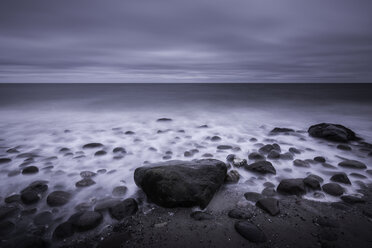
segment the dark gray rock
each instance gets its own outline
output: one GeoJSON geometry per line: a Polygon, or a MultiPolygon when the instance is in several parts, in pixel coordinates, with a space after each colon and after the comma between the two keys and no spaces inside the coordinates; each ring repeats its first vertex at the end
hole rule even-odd
{"type": "Polygon", "coordinates": [[[276,174],[276,171],[274,167],[271,162],[267,161],[257,161],[257,162],[244,166],[244,167],[246,170],[262,174],[276,174]]]}
{"type": "Polygon", "coordinates": [[[279,159],[281,154],[276,150],[271,150],[273,151],[270,151],[267,157],[270,159],[279,159]]]}
{"type": "Polygon", "coordinates": [[[126,217],[130,216],[136,213],[138,209],[138,205],[136,201],[132,198],[129,198],[109,208],[109,212],[112,218],[119,220],[121,220],[126,217]]]}
{"type": "Polygon", "coordinates": [[[350,176],[361,179],[365,179],[368,178],[364,175],[357,173],[350,173],[350,176]]]}
{"type": "Polygon", "coordinates": [[[113,207],[121,202],[121,200],[119,199],[109,198],[105,198],[98,201],[97,202],[94,208],[94,211],[101,212],[103,212],[107,210],[112,207],[113,207]]]}
{"type": "Polygon", "coordinates": [[[157,119],[157,122],[170,122],[173,120],[170,118],[161,118],[157,119]]]}
{"type": "Polygon", "coordinates": [[[238,221],[240,222],[236,222],[234,226],[237,232],[246,239],[254,243],[261,243],[266,241],[267,240],[266,236],[261,229],[260,229],[256,226],[250,222],[246,221],[238,221]]]}
{"type": "Polygon", "coordinates": [[[200,221],[205,220],[209,220],[213,219],[213,216],[210,214],[206,212],[199,211],[195,211],[190,214],[190,217],[196,220],[200,221]]]}
{"type": "Polygon", "coordinates": [[[29,166],[25,167],[22,171],[22,174],[35,174],[39,172],[39,169],[35,166],[29,166]]]}
{"type": "Polygon", "coordinates": [[[351,183],[348,177],[345,173],[341,172],[342,173],[337,173],[333,175],[330,179],[330,180],[335,182],[347,184],[351,184],[351,183]]]}
{"type": "Polygon", "coordinates": [[[97,175],[95,172],[89,171],[82,171],[81,173],[80,171],[80,176],[83,178],[89,178],[93,177],[97,175]]]}
{"type": "Polygon", "coordinates": [[[267,187],[262,190],[261,194],[264,196],[274,196],[276,195],[276,191],[274,187],[272,186],[268,187],[267,187]]]}
{"type": "Polygon", "coordinates": [[[89,144],[85,144],[83,147],[83,149],[88,149],[99,148],[103,147],[103,144],[99,143],[87,143],[89,144]]]}
{"type": "Polygon", "coordinates": [[[164,207],[186,207],[199,206],[204,209],[213,197],[214,193],[218,190],[225,180],[227,169],[226,165],[221,161],[213,159],[201,159],[203,160],[185,161],[180,161],[176,160],[153,164],[147,167],[141,167],[136,169],[134,175],[134,179],[137,186],[141,187],[149,199],[153,202],[164,207]]]}
{"type": "Polygon", "coordinates": [[[262,146],[259,150],[259,152],[262,154],[267,154],[271,152],[273,150],[277,150],[275,151],[281,152],[281,149],[279,145],[277,144],[269,144],[262,146]]]}
{"type": "Polygon", "coordinates": [[[117,147],[113,149],[113,153],[119,153],[126,154],[127,152],[125,148],[121,147],[117,147]]]}
{"type": "Polygon", "coordinates": [[[248,157],[250,160],[265,160],[265,156],[259,153],[255,152],[251,153],[250,153],[248,157]]]}
{"type": "Polygon", "coordinates": [[[107,154],[107,152],[103,150],[101,150],[96,152],[95,152],[94,156],[103,156],[107,154]]]}
{"type": "Polygon", "coordinates": [[[133,135],[136,133],[132,131],[127,131],[123,134],[128,135],[133,135]]]}
{"type": "Polygon", "coordinates": [[[260,199],[264,197],[259,193],[255,192],[246,192],[244,195],[244,196],[246,199],[247,200],[252,202],[256,202],[260,199]]]}
{"type": "Polygon", "coordinates": [[[213,154],[207,153],[205,153],[201,156],[205,158],[209,158],[213,157],[213,154]]]}
{"type": "Polygon", "coordinates": [[[337,147],[337,149],[348,151],[352,150],[352,149],[349,145],[343,144],[339,144],[337,147]]]}
{"type": "Polygon", "coordinates": [[[365,164],[361,162],[354,160],[347,160],[340,162],[338,165],[341,167],[355,169],[365,169],[367,168],[365,164]]]}
{"type": "Polygon", "coordinates": [[[21,191],[21,199],[23,203],[28,204],[32,204],[38,202],[41,198],[42,194],[48,189],[47,181],[35,181],[21,191]]]}
{"type": "Polygon", "coordinates": [[[301,151],[294,147],[290,147],[292,148],[289,148],[289,152],[293,153],[294,154],[301,154],[301,151]]]}
{"type": "Polygon", "coordinates": [[[225,180],[226,183],[238,183],[240,178],[240,175],[238,171],[236,170],[230,170],[227,174],[225,180]]]}
{"type": "Polygon", "coordinates": [[[212,138],[211,136],[211,141],[216,142],[221,140],[222,139],[218,136],[213,136],[212,138]]]}
{"type": "Polygon", "coordinates": [[[335,196],[339,196],[343,194],[344,192],[344,188],[342,188],[339,184],[335,183],[327,183],[322,186],[323,191],[331,195],[335,196]]]}
{"type": "Polygon", "coordinates": [[[20,153],[16,148],[11,148],[9,149],[5,152],[13,154],[20,153]]]}
{"type": "Polygon", "coordinates": [[[320,123],[322,124],[317,124],[312,126],[308,129],[308,133],[313,137],[320,138],[332,141],[341,142],[347,142],[351,140],[356,140],[357,138],[354,132],[351,130],[341,125],[328,123],[320,123]]]}
{"type": "Polygon", "coordinates": [[[3,164],[11,162],[11,159],[9,158],[0,158],[0,164],[3,164]]]}
{"type": "Polygon", "coordinates": [[[289,152],[284,153],[280,154],[280,159],[285,160],[292,160],[293,158],[293,154],[289,152]]]}
{"type": "Polygon", "coordinates": [[[85,231],[93,229],[99,225],[102,221],[103,217],[101,213],[93,211],[85,211],[74,214],[69,220],[77,230],[78,231],[85,231]]]}
{"type": "Polygon", "coordinates": [[[277,192],[288,195],[302,195],[306,193],[305,185],[303,181],[303,179],[299,178],[295,179],[282,179],[277,188],[277,192]]]}
{"type": "Polygon", "coordinates": [[[221,145],[217,146],[217,149],[222,150],[229,150],[233,148],[232,146],[228,145],[221,145]]]}
{"type": "Polygon", "coordinates": [[[322,163],[326,162],[326,159],[325,158],[321,156],[317,156],[316,158],[315,156],[313,160],[317,162],[322,163]]]}
{"type": "Polygon", "coordinates": [[[293,161],[293,165],[297,167],[303,167],[307,168],[311,166],[309,165],[308,161],[306,161],[299,159],[297,159],[293,161]]]}
{"type": "Polygon", "coordinates": [[[344,195],[340,197],[341,199],[342,200],[347,203],[352,204],[360,203],[364,203],[367,201],[361,197],[353,195],[344,195]]]}
{"type": "Polygon", "coordinates": [[[270,214],[270,215],[274,216],[278,215],[280,211],[279,206],[279,202],[277,199],[273,198],[265,198],[261,199],[256,202],[256,206],[262,209],[270,214]]]}
{"type": "Polygon", "coordinates": [[[316,175],[310,174],[310,175],[306,177],[303,181],[306,186],[314,190],[320,190],[320,183],[323,182],[323,179],[320,177],[316,175]]]}
{"type": "Polygon", "coordinates": [[[14,194],[12,195],[11,195],[5,198],[4,201],[6,203],[20,203],[21,201],[20,195],[18,194],[14,194]]]}
{"type": "Polygon", "coordinates": [[[42,226],[49,225],[51,224],[53,220],[53,216],[51,212],[49,211],[46,211],[39,213],[35,216],[33,221],[36,226],[42,226]]]}
{"type": "Polygon", "coordinates": [[[70,200],[71,196],[72,195],[68,192],[62,191],[55,191],[51,193],[50,193],[47,198],[47,204],[52,207],[60,206],[64,205],[70,200]]]}
{"type": "Polygon", "coordinates": [[[238,209],[233,209],[228,212],[228,216],[231,218],[238,219],[251,219],[253,217],[253,213],[246,210],[238,209]]]}
{"type": "Polygon", "coordinates": [[[294,132],[294,130],[289,128],[282,128],[276,127],[270,131],[270,134],[274,135],[277,134],[286,133],[290,133],[294,132]]]}
{"type": "Polygon", "coordinates": [[[125,195],[127,191],[128,190],[126,186],[118,186],[114,188],[112,192],[112,195],[116,197],[120,197],[125,195]]]}
{"type": "Polygon", "coordinates": [[[95,184],[95,181],[90,178],[85,178],[81,180],[77,182],[76,182],[75,186],[78,187],[87,187],[95,184]]]}

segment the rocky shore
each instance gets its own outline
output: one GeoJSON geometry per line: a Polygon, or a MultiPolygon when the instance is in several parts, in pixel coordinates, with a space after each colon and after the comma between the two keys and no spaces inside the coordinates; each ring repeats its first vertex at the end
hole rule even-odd
{"type": "MultiPolygon", "coordinates": [[[[116,169],[107,169],[108,160],[101,159],[110,156],[115,163],[124,163],[127,156],[136,156],[128,147],[116,146],[109,149],[109,145],[99,142],[83,143],[78,151],[69,146],[59,147],[56,156],[43,157],[38,151],[23,151],[23,146],[3,147],[4,152],[0,158],[1,174],[11,178],[19,178],[19,183],[11,190],[13,194],[1,195],[0,216],[0,247],[228,247],[370,247],[372,243],[372,185],[371,181],[372,171],[371,163],[372,146],[350,129],[338,124],[319,123],[303,131],[285,127],[276,127],[267,131],[267,137],[259,141],[254,136],[248,140],[240,138],[235,142],[226,142],[226,138],[219,134],[205,136],[202,141],[183,151],[169,149],[160,154],[161,161],[145,161],[134,168],[122,168],[133,182],[133,187],[124,178],[107,192],[105,186],[121,176],[116,169]],[[57,168],[61,158],[82,163],[80,173],[71,173],[57,168]],[[325,152],[308,147],[295,145],[296,140],[306,143],[307,139],[314,139],[321,146],[329,146],[333,155],[325,156],[325,152]],[[65,174],[75,181],[67,187],[61,182],[54,184],[53,180],[65,174]],[[99,169],[89,170],[89,163],[84,164],[84,159],[98,160],[99,169]],[[26,183],[22,183],[22,178],[32,178],[26,183]],[[248,151],[247,144],[253,148],[248,151]]],[[[182,129],[175,130],[168,126],[173,121],[170,117],[156,120],[157,125],[165,125],[155,135],[170,134],[176,141],[190,136],[182,129]]],[[[113,132],[132,138],[134,143],[143,142],[136,135],[136,131],[124,131],[120,128],[112,128],[113,132]]],[[[201,134],[211,128],[207,125],[199,125],[194,128],[201,134]]],[[[150,146],[146,152],[158,152],[158,148],[150,146]]],[[[70,130],[63,130],[67,135],[70,130]]]]}

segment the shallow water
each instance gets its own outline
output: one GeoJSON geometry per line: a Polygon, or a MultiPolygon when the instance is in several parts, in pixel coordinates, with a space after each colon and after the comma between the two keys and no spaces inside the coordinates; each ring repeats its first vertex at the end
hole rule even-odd
{"type": "MultiPolygon", "coordinates": [[[[309,137],[306,131],[310,125],[322,122],[340,123],[350,128],[368,142],[372,142],[372,111],[371,86],[358,84],[295,85],[285,84],[246,85],[238,84],[196,84],[98,85],[0,85],[0,156],[13,159],[10,163],[0,164],[0,192],[1,202],[7,196],[18,193],[30,183],[36,180],[48,180],[48,194],[56,189],[72,192],[73,198],[66,205],[56,208],[54,215],[57,224],[75,212],[75,205],[88,202],[93,209],[95,202],[112,196],[113,187],[124,185],[129,188],[124,198],[136,195],[138,189],[133,182],[133,173],[136,168],[147,163],[163,161],[168,159],[189,160],[202,158],[202,154],[209,153],[215,158],[225,161],[227,155],[232,153],[243,159],[247,159],[248,154],[258,150],[262,144],[279,143],[283,154],[291,147],[297,147],[303,153],[294,155],[294,159],[311,159],[317,156],[324,156],[336,169],[328,169],[319,164],[311,164],[311,168],[301,168],[293,166],[292,160],[270,160],[277,171],[277,175],[259,176],[243,169],[238,169],[242,177],[237,185],[228,185],[224,187],[235,187],[243,193],[249,191],[262,192],[264,182],[272,182],[277,186],[281,179],[303,177],[311,173],[322,176],[326,184],[333,173],[340,171],[348,173],[355,172],[365,175],[365,180],[349,176],[352,186],[345,186],[347,193],[355,193],[362,183],[372,183],[371,175],[364,171],[348,170],[337,166],[342,157],[362,161],[372,170],[371,161],[367,151],[360,151],[356,143],[351,143],[352,151],[344,151],[336,148],[337,144],[309,137]],[[21,174],[9,176],[10,172],[20,170],[25,159],[6,152],[10,148],[16,148],[21,153],[32,153],[36,155],[30,165],[38,166],[39,172],[32,175],[21,174]],[[101,169],[106,169],[105,173],[99,174],[93,178],[96,184],[82,188],[75,187],[75,183],[81,179],[80,172],[86,170],[96,172],[101,169]],[[292,135],[268,135],[274,127],[288,127],[299,131],[292,135]],[[84,144],[98,142],[105,146],[101,149],[83,149],[84,144]],[[120,157],[111,151],[116,147],[124,147],[127,152],[120,157]],[[217,145],[230,145],[237,150],[218,150],[217,145]],[[198,149],[192,157],[185,157],[183,152],[198,149]],[[106,150],[106,155],[95,157],[95,151],[106,150]],[[171,122],[156,122],[161,117],[172,118],[171,122]],[[72,154],[58,151],[64,147],[69,148],[72,154]],[[221,137],[221,141],[211,141],[211,137],[216,135],[221,137]],[[170,158],[163,157],[171,151],[170,158]],[[127,130],[135,133],[126,134],[127,130]],[[251,137],[258,140],[252,142],[251,137]]],[[[334,201],[340,199],[327,195],[321,199],[313,197],[313,192],[309,192],[305,198],[324,201],[334,201]]],[[[38,213],[49,209],[44,198],[36,205],[38,213]]],[[[106,224],[113,221],[106,215],[106,224]]]]}

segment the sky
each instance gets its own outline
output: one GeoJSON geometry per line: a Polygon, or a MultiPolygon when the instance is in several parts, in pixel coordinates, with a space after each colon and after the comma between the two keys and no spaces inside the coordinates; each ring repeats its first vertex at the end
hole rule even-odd
{"type": "Polygon", "coordinates": [[[372,82],[372,0],[184,0],[0,0],[0,83],[106,83],[167,82],[175,83],[194,82],[372,82]]]}

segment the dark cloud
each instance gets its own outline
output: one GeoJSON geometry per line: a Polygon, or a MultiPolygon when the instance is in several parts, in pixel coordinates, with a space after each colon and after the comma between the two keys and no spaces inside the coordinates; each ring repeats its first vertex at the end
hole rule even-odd
{"type": "Polygon", "coordinates": [[[372,81],[372,18],[370,14],[372,7],[372,0],[280,0],[212,0],[157,0],[65,0],[61,1],[41,0],[1,0],[0,5],[0,82],[368,82],[372,81]]]}

